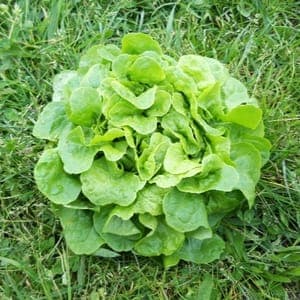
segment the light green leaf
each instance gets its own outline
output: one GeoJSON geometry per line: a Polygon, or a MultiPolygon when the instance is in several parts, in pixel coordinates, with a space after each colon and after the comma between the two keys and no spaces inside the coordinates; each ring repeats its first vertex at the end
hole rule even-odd
{"type": "Polygon", "coordinates": [[[200,227],[195,230],[190,232],[188,232],[186,233],[186,237],[201,240],[211,238],[213,235],[212,229],[209,227],[210,228],[200,227]]]}
{"type": "Polygon", "coordinates": [[[139,254],[145,256],[157,256],[162,254],[169,255],[175,252],[182,244],[184,240],[184,234],[176,231],[165,224],[162,218],[158,222],[156,229],[152,231],[145,237],[138,241],[133,249],[139,254]]]}
{"type": "Polygon", "coordinates": [[[238,106],[244,103],[248,104],[251,101],[248,94],[246,87],[238,80],[232,77],[229,77],[226,81],[222,87],[222,98],[224,102],[224,103],[229,111],[238,106]]]}
{"type": "Polygon", "coordinates": [[[241,105],[234,108],[225,115],[223,119],[226,121],[235,123],[246,127],[251,129],[255,129],[259,124],[261,121],[262,116],[262,112],[261,109],[253,105],[241,105]]]}
{"type": "Polygon", "coordinates": [[[99,49],[104,46],[102,45],[95,45],[87,50],[81,57],[79,63],[79,67],[81,68],[88,69],[92,66],[96,64],[102,63],[102,58],[99,54],[99,49]]]}
{"type": "Polygon", "coordinates": [[[137,110],[133,105],[123,100],[117,103],[110,109],[109,114],[109,118],[112,125],[119,127],[123,127],[128,126],[132,128],[138,132],[138,133],[146,135],[151,133],[156,130],[157,122],[157,117],[147,117],[143,116],[141,111],[137,110]]]}
{"type": "Polygon", "coordinates": [[[230,152],[231,142],[229,137],[210,135],[208,134],[206,135],[209,140],[211,147],[212,152],[216,154],[227,164],[231,165],[233,164],[230,158],[230,152]]]}
{"type": "Polygon", "coordinates": [[[80,197],[74,201],[70,203],[64,204],[64,208],[65,207],[73,209],[88,210],[95,211],[99,211],[101,207],[93,205],[89,200],[83,197],[80,197]]]}
{"type": "Polygon", "coordinates": [[[81,190],[80,182],[75,176],[67,174],[63,169],[63,165],[58,154],[57,149],[49,149],[44,151],[36,165],[34,171],[34,177],[38,187],[41,192],[49,199],[53,202],[57,204],[67,204],[77,199],[78,196],[81,190]]]}
{"type": "Polygon", "coordinates": [[[270,141],[265,138],[261,137],[247,136],[244,137],[244,142],[250,143],[260,152],[261,156],[261,167],[265,165],[268,161],[270,156],[270,151],[272,147],[270,141]]]}
{"type": "Polygon", "coordinates": [[[105,248],[100,247],[102,248],[100,248],[95,252],[91,254],[94,256],[96,256],[108,258],[112,258],[120,256],[121,255],[116,252],[105,248]]]}
{"type": "Polygon", "coordinates": [[[220,258],[220,257],[225,247],[225,243],[219,236],[215,235],[211,238],[202,240],[191,238],[186,238],[185,242],[181,248],[175,253],[173,255],[178,258],[187,261],[193,262],[199,264],[206,264],[220,258]]]}
{"type": "Polygon", "coordinates": [[[123,53],[134,54],[140,54],[146,51],[154,51],[158,53],[158,54],[162,54],[162,51],[158,43],[150,36],[146,34],[142,33],[130,33],[126,35],[125,35],[122,40],[122,51],[123,53]]]}
{"type": "Polygon", "coordinates": [[[148,213],[154,216],[161,215],[162,213],[162,202],[165,195],[168,191],[168,189],[164,189],[159,187],[155,185],[146,185],[142,190],[138,192],[137,199],[132,208],[135,213],[139,213],[141,214],[148,213]]]}
{"type": "Polygon", "coordinates": [[[127,145],[126,141],[118,141],[120,142],[115,142],[107,143],[101,146],[99,149],[104,152],[104,154],[107,160],[112,161],[117,161],[121,159],[125,154],[127,149],[127,145]]]}
{"type": "Polygon", "coordinates": [[[139,214],[138,218],[140,223],[147,228],[151,229],[153,231],[157,228],[158,224],[158,219],[154,216],[148,213],[143,213],[145,214],[139,214]]]}
{"type": "Polygon", "coordinates": [[[175,143],[170,145],[166,153],[164,161],[164,169],[168,172],[172,174],[179,174],[187,172],[198,167],[199,167],[199,162],[196,161],[198,160],[190,160],[184,152],[180,143],[175,143]]]}
{"type": "Polygon", "coordinates": [[[101,144],[105,142],[110,142],[114,140],[115,139],[120,138],[125,136],[125,132],[121,129],[117,128],[110,128],[112,129],[108,129],[103,135],[96,135],[91,139],[90,144],[91,145],[97,145],[101,144]]]}
{"type": "Polygon", "coordinates": [[[260,175],[261,157],[259,151],[255,147],[248,143],[237,143],[232,145],[231,150],[231,157],[235,165],[237,171],[239,175],[239,181],[235,184],[235,188],[240,190],[248,200],[249,207],[253,206],[255,198],[255,187],[259,179],[260,175]]]}
{"type": "Polygon", "coordinates": [[[164,134],[179,139],[185,153],[192,155],[198,153],[201,149],[203,145],[196,140],[193,131],[191,127],[191,121],[187,117],[182,115],[174,110],[172,110],[162,118],[161,124],[164,129],[164,134]]]}
{"type": "Polygon", "coordinates": [[[198,89],[202,89],[208,86],[215,84],[216,81],[212,73],[211,73],[209,65],[204,57],[197,55],[184,55],[180,57],[177,66],[180,68],[187,74],[192,77],[195,81],[198,89]]]}
{"type": "Polygon", "coordinates": [[[161,168],[166,152],[170,144],[169,138],[157,132],[152,135],[150,139],[150,143],[148,147],[142,152],[141,156],[137,159],[136,164],[139,174],[142,180],[148,180],[154,176],[157,171],[161,168]]]}
{"type": "Polygon", "coordinates": [[[191,107],[191,114],[196,123],[202,127],[205,132],[212,136],[220,136],[224,134],[225,130],[225,128],[215,128],[209,125],[204,119],[199,112],[198,105],[197,101],[195,97],[191,97],[190,99],[191,107]]]}
{"type": "Polygon", "coordinates": [[[181,175],[183,174],[176,174],[164,173],[154,177],[154,178],[150,180],[150,183],[154,183],[159,187],[163,188],[167,188],[175,186],[180,182],[183,177],[181,175]]]}
{"type": "Polygon", "coordinates": [[[197,174],[202,171],[202,167],[203,166],[199,165],[197,167],[188,171],[184,173],[178,174],[163,173],[154,177],[154,178],[149,181],[150,183],[154,183],[158,186],[162,188],[167,188],[177,186],[183,178],[186,178],[191,177],[197,174]]]}
{"type": "Polygon", "coordinates": [[[193,177],[185,178],[177,185],[178,189],[183,192],[194,193],[203,193],[210,190],[226,191],[228,192],[233,190],[239,180],[239,174],[235,168],[222,162],[222,160],[216,155],[212,154],[205,157],[202,162],[202,172],[197,175],[193,177]]]}
{"type": "Polygon", "coordinates": [[[105,79],[108,73],[108,69],[104,68],[103,67],[103,66],[99,64],[95,64],[97,65],[92,66],[84,76],[81,81],[80,84],[80,86],[84,87],[88,87],[97,88],[99,87],[103,79],[105,79]]]}
{"type": "Polygon", "coordinates": [[[119,169],[116,163],[107,161],[103,158],[94,161],[92,167],[87,171],[82,173],[80,177],[82,184],[82,190],[85,195],[93,204],[103,206],[109,204],[117,204],[123,206],[130,205],[136,198],[137,193],[143,186],[143,184],[136,175],[119,169]]]}
{"type": "Polygon", "coordinates": [[[207,228],[209,228],[206,211],[203,198],[202,196],[197,194],[183,193],[179,191],[174,187],[165,197],[163,201],[163,211],[165,215],[167,224],[174,229],[180,232],[184,232],[191,231],[195,230],[201,226],[207,228]]]}
{"type": "Polygon", "coordinates": [[[71,129],[72,125],[67,118],[65,110],[65,106],[63,102],[51,102],[46,105],[43,110],[34,126],[33,131],[33,135],[38,138],[43,139],[47,139],[51,141],[56,141],[63,132],[71,129]]]}
{"type": "Polygon", "coordinates": [[[100,64],[104,65],[111,62],[120,52],[120,49],[114,45],[107,44],[109,45],[96,45],[92,47],[83,55],[82,56],[79,63],[80,70],[86,70],[93,66],[93,65],[100,64]]]}
{"type": "Polygon", "coordinates": [[[135,55],[131,55],[127,54],[124,53],[116,57],[114,61],[112,63],[112,72],[119,78],[126,78],[128,71],[130,67],[137,57],[135,55]]]}
{"type": "Polygon", "coordinates": [[[136,96],[135,95],[129,88],[123,85],[123,84],[116,80],[111,80],[110,83],[111,86],[114,91],[123,99],[131,103],[132,104],[134,104],[136,96]]]}
{"type": "Polygon", "coordinates": [[[222,84],[228,79],[229,75],[229,73],[227,69],[224,64],[217,60],[212,58],[206,57],[201,56],[204,62],[205,61],[216,81],[217,81],[221,84],[222,84]]]}
{"type": "Polygon", "coordinates": [[[53,82],[53,92],[52,101],[55,102],[66,101],[68,98],[71,92],[71,90],[79,86],[81,78],[80,78],[79,74],[75,71],[64,71],[54,76],[53,82]]]}
{"type": "Polygon", "coordinates": [[[62,207],[56,211],[56,212],[60,218],[64,231],[64,235],[66,240],[69,247],[75,254],[79,255],[86,254],[88,255],[93,253],[104,244],[104,240],[98,234],[95,230],[93,224],[93,213],[85,210],[79,210],[68,208],[62,207]]]}
{"type": "Polygon", "coordinates": [[[101,110],[102,106],[101,98],[97,91],[90,87],[80,87],[75,89],[74,89],[69,99],[67,106],[67,113],[69,118],[74,124],[86,126],[91,126],[101,114],[101,110]]]}
{"type": "Polygon", "coordinates": [[[177,66],[171,66],[167,68],[166,69],[166,80],[172,84],[177,92],[180,92],[184,93],[187,98],[193,97],[197,92],[197,86],[195,80],[184,72],[177,66]]]}
{"type": "Polygon", "coordinates": [[[236,209],[244,199],[244,197],[240,191],[236,190],[235,191],[229,192],[211,191],[209,194],[209,201],[207,205],[207,210],[208,214],[227,213],[232,211],[236,209]]]}
{"type": "Polygon", "coordinates": [[[98,48],[98,53],[101,58],[107,61],[111,61],[110,62],[114,61],[117,56],[121,54],[121,51],[116,45],[112,44],[106,44],[108,45],[103,45],[103,46],[98,48]]]}
{"type": "Polygon", "coordinates": [[[246,132],[243,135],[237,136],[233,138],[233,142],[244,142],[252,144],[260,153],[261,155],[261,160],[262,164],[261,167],[267,163],[269,159],[270,155],[270,150],[272,146],[270,142],[265,138],[259,136],[251,135],[246,132]]]}
{"type": "Polygon", "coordinates": [[[128,76],[129,76],[131,80],[147,84],[155,84],[160,82],[164,80],[166,76],[162,68],[158,62],[154,59],[150,57],[146,56],[139,56],[130,67],[128,71],[128,76]]]}
{"type": "Polygon", "coordinates": [[[172,105],[176,112],[179,113],[184,116],[188,116],[190,112],[189,111],[188,103],[186,101],[181,93],[175,92],[172,96],[172,105]]]}
{"type": "Polygon", "coordinates": [[[115,92],[121,97],[125,100],[129,102],[139,109],[146,109],[152,106],[155,100],[156,86],[146,90],[145,92],[136,97],[134,93],[129,89],[114,79],[111,83],[111,85],[115,92]]]}
{"type": "Polygon", "coordinates": [[[99,150],[99,146],[88,146],[85,140],[85,137],[82,128],[79,126],[72,130],[66,135],[59,140],[58,145],[58,151],[64,165],[64,169],[67,173],[74,174],[78,174],[83,172],[89,169],[93,163],[94,157],[99,150]]]}
{"type": "Polygon", "coordinates": [[[124,220],[121,218],[117,216],[112,213],[106,222],[102,230],[103,233],[109,233],[118,235],[123,236],[129,236],[133,235],[140,234],[140,231],[134,224],[131,220],[124,220]]]}
{"type": "Polygon", "coordinates": [[[129,235],[127,236],[122,236],[117,234],[107,233],[103,232],[105,224],[106,224],[112,212],[112,211],[111,207],[103,207],[99,213],[95,213],[93,219],[95,228],[98,233],[105,241],[114,251],[127,251],[131,250],[136,242],[136,240],[140,238],[140,234],[129,235]]]}
{"type": "Polygon", "coordinates": [[[216,83],[216,84],[209,86],[203,90],[197,98],[197,102],[200,107],[207,112],[211,114],[210,118],[212,119],[218,117],[220,117],[224,115],[225,106],[222,102],[221,95],[221,87],[220,83],[216,83]]]}

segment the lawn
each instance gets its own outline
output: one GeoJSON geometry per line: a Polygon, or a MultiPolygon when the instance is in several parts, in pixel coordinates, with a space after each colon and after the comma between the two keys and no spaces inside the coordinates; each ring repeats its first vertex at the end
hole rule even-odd
{"type": "Polygon", "coordinates": [[[7,0],[0,3],[0,219],[0,299],[186,299],[212,300],[217,299],[300,299],[300,199],[299,194],[300,158],[299,145],[300,120],[299,81],[296,72],[300,44],[298,23],[300,10],[295,1],[191,0],[172,2],[156,0],[151,1],[99,0],[25,0],[13,1],[7,0]],[[246,85],[250,94],[256,97],[264,111],[265,133],[273,145],[269,162],[264,166],[257,190],[256,205],[250,210],[245,209],[224,220],[219,232],[226,242],[226,250],[219,261],[204,265],[181,262],[178,266],[165,270],[159,261],[126,253],[116,258],[104,258],[88,256],[76,256],[66,247],[59,222],[51,212],[49,202],[37,189],[32,176],[34,166],[45,144],[32,136],[33,125],[43,107],[51,100],[53,76],[64,69],[76,69],[80,55],[86,48],[99,43],[119,43],[125,33],[138,31],[149,33],[158,40],[167,54],[177,57],[183,54],[198,54],[216,58],[226,64],[232,74],[246,85]]]}

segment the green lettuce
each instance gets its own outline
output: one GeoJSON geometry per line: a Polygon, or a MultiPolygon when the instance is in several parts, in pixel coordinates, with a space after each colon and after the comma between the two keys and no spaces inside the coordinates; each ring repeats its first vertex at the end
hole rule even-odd
{"type": "Polygon", "coordinates": [[[255,198],[255,188],[260,176],[260,169],[269,160],[270,143],[264,136],[262,113],[256,100],[250,97],[245,86],[239,81],[231,76],[225,66],[217,60],[197,55],[184,55],[177,61],[163,52],[159,44],[151,36],[141,33],[131,33],[124,36],[121,48],[111,44],[94,46],[81,57],[78,70],[64,71],[54,77],[52,101],[45,106],[34,126],[33,133],[35,137],[50,141],[46,149],[41,155],[35,167],[34,176],[38,188],[52,203],[53,210],[60,219],[67,244],[74,253],[110,257],[118,256],[120,251],[130,251],[143,256],[161,256],[166,267],[175,265],[181,260],[202,264],[219,259],[225,247],[225,243],[217,233],[219,221],[247,201],[252,208],[255,198]]]}

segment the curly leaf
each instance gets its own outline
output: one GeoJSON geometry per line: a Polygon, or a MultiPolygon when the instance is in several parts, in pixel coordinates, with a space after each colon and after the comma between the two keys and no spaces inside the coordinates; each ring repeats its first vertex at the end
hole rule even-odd
{"type": "Polygon", "coordinates": [[[123,206],[129,205],[135,200],[137,192],[143,187],[143,184],[136,175],[122,170],[113,162],[107,161],[103,158],[94,161],[91,168],[85,172],[82,173],[80,177],[82,184],[82,190],[85,196],[94,204],[102,206],[114,203],[123,206]]]}
{"type": "Polygon", "coordinates": [[[166,221],[169,226],[176,230],[180,232],[184,232],[191,231],[195,230],[201,226],[207,228],[209,228],[205,206],[202,196],[197,194],[183,193],[174,188],[173,190],[166,195],[163,201],[163,211],[166,217],[166,221]]]}
{"type": "Polygon", "coordinates": [[[72,175],[67,174],[63,169],[63,165],[58,154],[57,149],[47,149],[41,156],[35,167],[34,172],[34,177],[38,187],[41,192],[48,198],[53,202],[57,204],[67,204],[77,199],[78,196],[81,190],[81,186],[80,182],[77,178],[72,175]]]}

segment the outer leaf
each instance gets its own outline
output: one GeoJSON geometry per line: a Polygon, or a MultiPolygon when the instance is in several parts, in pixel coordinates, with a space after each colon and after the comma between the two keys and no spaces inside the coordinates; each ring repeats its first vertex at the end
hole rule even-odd
{"type": "Polygon", "coordinates": [[[176,230],[180,232],[184,232],[191,231],[195,230],[201,226],[209,228],[206,211],[202,196],[196,194],[182,193],[175,188],[166,195],[163,201],[163,210],[166,217],[166,221],[169,226],[176,230]]]}
{"type": "Polygon", "coordinates": [[[84,210],[76,210],[69,208],[65,208],[63,207],[57,210],[57,214],[59,215],[64,231],[64,235],[66,239],[67,243],[70,248],[74,253],[79,255],[86,254],[88,255],[94,253],[98,249],[104,244],[104,240],[98,235],[94,228],[93,223],[92,213],[88,211],[84,210]]]}
{"type": "Polygon", "coordinates": [[[111,62],[120,52],[120,49],[114,45],[96,45],[88,49],[88,50],[81,58],[79,64],[80,70],[86,70],[95,65],[100,63],[100,64],[104,65],[111,62]]]}
{"type": "Polygon", "coordinates": [[[108,258],[112,258],[120,256],[120,254],[118,254],[118,253],[105,248],[100,248],[95,252],[94,251],[93,255],[96,256],[108,258]]]}
{"type": "Polygon", "coordinates": [[[39,116],[37,121],[34,126],[33,131],[33,135],[38,138],[43,139],[47,139],[52,141],[56,141],[63,132],[70,129],[72,125],[66,116],[65,107],[64,103],[60,102],[51,102],[46,105],[42,112],[39,116]]]}
{"type": "Polygon", "coordinates": [[[139,214],[139,222],[147,228],[151,229],[153,231],[157,228],[158,224],[158,219],[150,214],[149,213],[139,214]]]}
{"type": "Polygon", "coordinates": [[[78,126],[67,134],[67,135],[59,140],[58,147],[58,151],[61,158],[64,164],[64,169],[67,173],[74,174],[78,174],[83,172],[89,169],[92,165],[94,158],[95,154],[99,151],[99,146],[88,146],[85,140],[84,134],[82,128],[78,126]]]}
{"type": "Polygon", "coordinates": [[[64,207],[70,208],[76,210],[76,209],[83,210],[87,210],[96,211],[96,212],[100,210],[100,207],[94,205],[88,201],[88,199],[78,196],[80,197],[76,200],[70,203],[66,204],[64,204],[64,207]]]}
{"type": "Polygon", "coordinates": [[[100,96],[96,90],[92,88],[88,87],[81,87],[74,90],[68,102],[67,111],[69,119],[75,124],[80,125],[87,126],[91,126],[95,121],[101,114],[102,105],[100,96]]]}
{"type": "Polygon", "coordinates": [[[103,233],[110,233],[123,236],[128,236],[135,235],[140,233],[140,231],[134,224],[131,220],[124,220],[119,217],[112,214],[108,219],[102,230],[103,233]]]}
{"type": "Polygon", "coordinates": [[[173,229],[169,227],[164,223],[162,219],[160,219],[156,229],[148,234],[147,236],[137,242],[134,248],[137,253],[144,256],[157,256],[162,254],[169,255],[175,252],[182,244],[184,240],[184,236],[183,233],[178,232],[173,229]]]}
{"type": "Polygon", "coordinates": [[[99,213],[95,213],[94,216],[93,221],[94,219],[94,225],[96,230],[109,246],[115,251],[127,251],[131,250],[136,242],[137,239],[140,238],[140,234],[129,235],[127,236],[122,236],[118,234],[106,233],[104,231],[104,227],[107,222],[108,222],[110,215],[112,212],[111,207],[103,207],[99,213]]]}
{"type": "Polygon", "coordinates": [[[53,80],[53,93],[52,100],[53,102],[66,101],[68,98],[71,92],[71,90],[79,86],[81,78],[80,78],[79,74],[75,71],[63,71],[55,76],[53,80]]]}
{"type": "Polygon", "coordinates": [[[184,245],[179,251],[179,255],[182,260],[194,262],[200,264],[209,263],[219,258],[225,247],[225,242],[218,236],[216,235],[211,238],[203,240],[193,239],[187,239],[184,245]]]}
{"type": "Polygon", "coordinates": [[[57,204],[67,204],[74,201],[78,196],[81,190],[81,186],[79,180],[75,177],[71,175],[65,173],[63,169],[63,165],[58,154],[57,149],[49,149],[44,151],[35,167],[34,172],[34,177],[38,187],[41,192],[48,198],[53,202],[57,204]]]}
{"type": "Polygon", "coordinates": [[[253,105],[241,105],[234,108],[226,115],[225,114],[224,120],[235,123],[244,126],[248,128],[254,129],[258,126],[261,121],[262,116],[262,112],[261,109],[253,105]]]}
{"type": "Polygon", "coordinates": [[[251,135],[250,135],[246,132],[242,135],[234,138],[234,142],[244,142],[252,144],[260,153],[261,155],[262,164],[261,167],[266,164],[269,159],[270,154],[271,144],[268,139],[259,136],[251,135]]]}
{"type": "Polygon", "coordinates": [[[121,51],[116,45],[112,44],[108,44],[101,47],[99,47],[98,52],[99,56],[103,59],[110,62],[114,61],[117,56],[120,55],[121,51]]]}
{"type": "Polygon", "coordinates": [[[213,233],[211,228],[199,227],[199,228],[193,231],[189,232],[186,233],[186,237],[187,237],[195,239],[202,240],[210,238],[213,236],[213,233]]]}
{"type": "Polygon", "coordinates": [[[103,206],[109,204],[117,204],[123,206],[129,205],[135,200],[138,189],[139,191],[143,186],[143,184],[136,175],[119,169],[115,163],[107,161],[103,158],[94,161],[92,167],[87,171],[82,173],[80,177],[82,184],[82,190],[85,195],[93,204],[103,206]]]}
{"type": "Polygon", "coordinates": [[[178,62],[178,66],[187,74],[193,78],[196,82],[197,83],[197,87],[201,89],[210,85],[216,84],[215,83],[215,79],[205,58],[197,55],[183,55],[185,56],[181,56],[178,62]]]}
{"type": "Polygon", "coordinates": [[[228,109],[229,111],[243,103],[247,103],[251,102],[246,87],[238,80],[232,77],[229,77],[225,83],[222,88],[222,96],[224,103],[228,109]]]}
{"type": "Polygon", "coordinates": [[[241,192],[237,190],[228,193],[216,191],[211,191],[209,194],[209,201],[207,205],[207,210],[208,214],[216,214],[221,213],[225,214],[232,211],[237,208],[244,199],[244,198],[241,192]]]}
{"type": "Polygon", "coordinates": [[[154,51],[161,55],[162,51],[158,43],[154,40],[149,35],[142,33],[130,33],[126,35],[125,35],[122,40],[122,52],[124,52],[130,54],[140,54],[146,51],[154,51]]]}
{"type": "Polygon", "coordinates": [[[239,189],[244,194],[248,201],[249,207],[253,207],[255,196],[255,187],[259,179],[260,175],[261,158],[260,154],[256,148],[250,144],[246,143],[237,143],[232,145],[231,152],[231,157],[234,162],[236,166],[236,170],[238,171],[239,175],[239,180],[235,186],[235,188],[239,189]]]}
{"type": "Polygon", "coordinates": [[[102,81],[106,77],[108,73],[108,69],[104,68],[103,67],[103,66],[99,64],[95,64],[97,65],[92,66],[81,80],[80,85],[86,87],[98,88],[100,85],[102,81]]]}
{"type": "Polygon", "coordinates": [[[212,238],[201,240],[190,238],[186,239],[184,245],[180,248],[181,249],[169,257],[166,257],[164,262],[167,267],[177,264],[180,259],[182,259],[186,261],[190,261],[199,264],[206,264],[211,262],[219,258],[225,247],[225,243],[219,236],[215,235],[212,238]]]}

